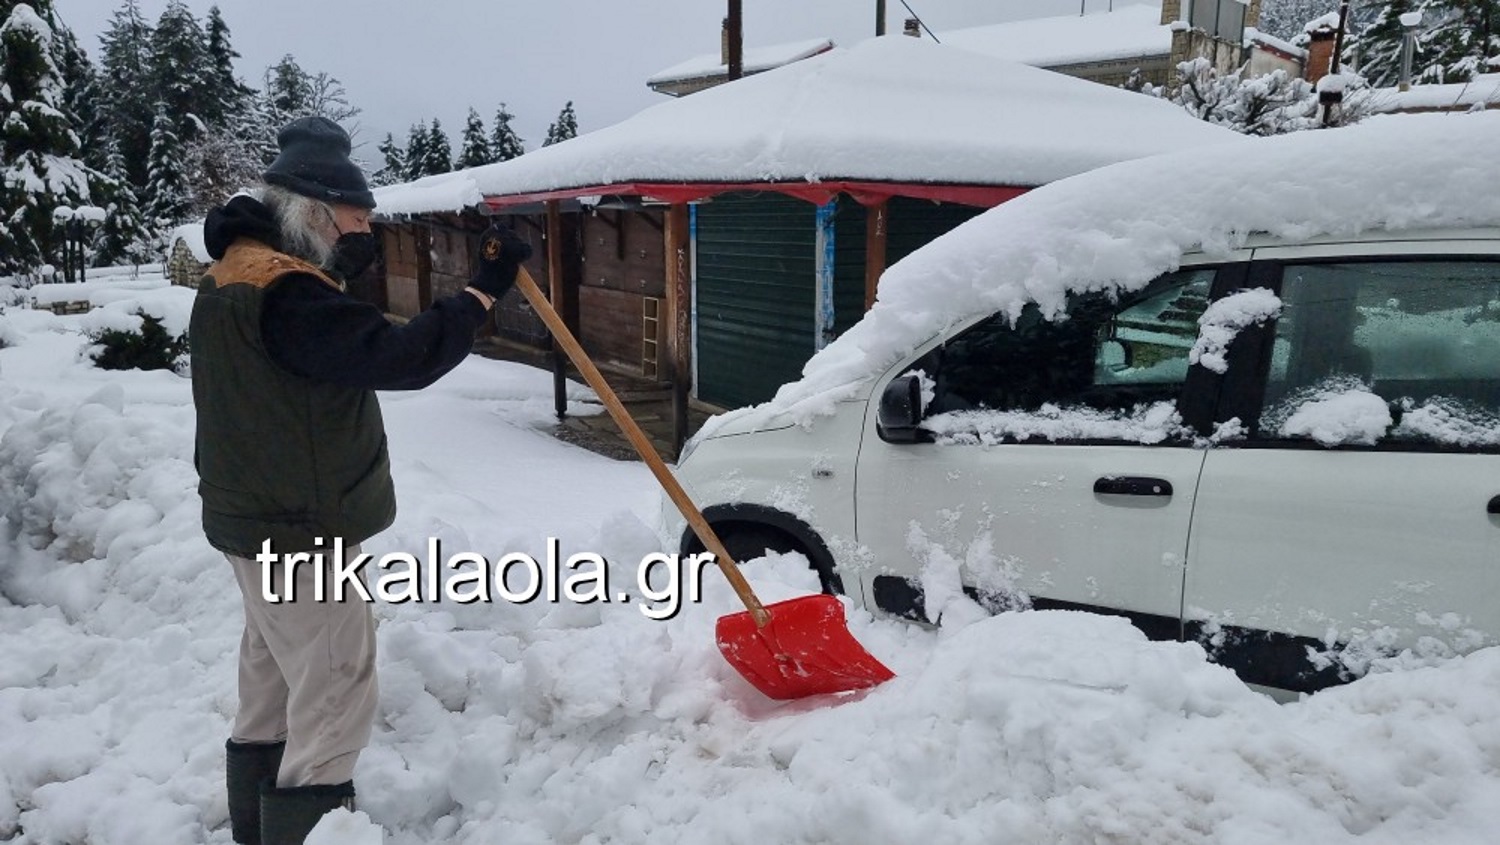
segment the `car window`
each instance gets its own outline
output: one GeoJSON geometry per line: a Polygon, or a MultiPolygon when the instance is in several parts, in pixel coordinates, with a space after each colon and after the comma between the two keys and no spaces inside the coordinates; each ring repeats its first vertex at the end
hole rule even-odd
{"type": "MultiPolygon", "coordinates": [[[[918,364],[933,381],[926,428],[942,437],[976,425],[999,424],[1005,431],[994,436],[1026,439],[1032,435],[1056,439],[1111,439],[1111,421],[1138,424],[1147,419],[1163,419],[1172,414],[1189,369],[1190,356],[1216,271],[1211,268],[1170,273],[1139,293],[1115,301],[1099,293],[1072,299],[1065,320],[1046,320],[1036,305],[1028,306],[1013,324],[1005,315],[995,315],[966,330],[918,364]],[[1039,425],[1038,413],[1063,425],[1039,425]]],[[[1140,440],[1127,426],[1118,436],[1140,440]]]]}
{"type": "Polygon", "coordinates": [[[1399,261],[1290,265],[1285,267],[1281,295],[1283,309],[1275,328],[1267,387],[1259,430],[1263,438],[1312,439],[1328,446],[1396,442],[1458,446],[1500,446],[1500,261],[1399,261]]]}

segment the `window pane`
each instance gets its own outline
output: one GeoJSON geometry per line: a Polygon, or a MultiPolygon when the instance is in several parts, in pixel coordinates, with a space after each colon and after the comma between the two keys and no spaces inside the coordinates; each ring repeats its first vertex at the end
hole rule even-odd
{"type": "MultiPolygon", "coordinates": [[[[1197,321],[1205,309],[1215,270],[1198,270],[1173,274],[1157,281],[1144,292],[1116,303],[1098,294],[1075,298],[1064,321],[1046,321],[1035,306],[1028,307],[1013,326],[1001,315],[983,321],[950,342],[927,363],[933,367],[935,396],[929,407],[929,415],[969,411],[1032,412],[1047,406],[1054,419],[1059,409],[1083,409],[1157,417],[1162,411],[1145,414],[1147,405],[1176,402],[1189,369],[1189,354],[1197,334],[1197,321]]],[[[1103,418],[1093,417],[1089,423],[1089,431],[1108,430],[1095,424],[1103,418]]]]}
{"type": "Polygon", "coordinates": [[[1381,262],[1287,266],[1281,297],[1285,306],[1277,326],[1261,429],[1267,436],[1299,436],[1288,430],[1288,421],[1315,403],[1337,399],[1349,413],[1365,412],[1364,431],[1378,435],[1358,442],[1374,442],[1380,439],[1429,440],[1454,445],[1481,445],[1489,430],[1500,441],[1495,419],[1500,410],[1500,262],[1381,262]],[[1384,429],[1369,417],[1375,396],[1387,405],[1389,416],[1384,429]]]}

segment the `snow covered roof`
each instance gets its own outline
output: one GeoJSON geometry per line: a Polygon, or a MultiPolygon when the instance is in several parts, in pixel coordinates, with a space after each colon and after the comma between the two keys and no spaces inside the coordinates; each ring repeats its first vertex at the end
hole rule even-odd
{"type": "Polygon", "coordinates": [[[1025,20],[943,32],[942,44],[1039,67],[1047,67],[1150,56],[1168,56],[1171,46],[1171,26],[1161,24],[1161,3],[1124,6],[1109,12],[1025,20]]]}
{"type": "Polygon", "coordinates": [[[891,266],[880,279],[876,303],[861,321],[805,364],[802,380],[784,385],[769,403],[715,417],[698,437],[733,426],[759,427],[785,414],[802,423],[859,394],[861,386],[947,326],[988,313],[1019,314],[1028,303],[1038,303],[1046,314],[1060,314],[1070,293],[1085,290],[1135,291],[1178,265],[1185,252],[1225,255],[1257,233],[1297,239],[1356,235],[1365,231],[1500,226],[1500,168],[1493,167],[1493,150],[1500,146],[1500,113],[1377,116],[1353,127],[1299,132],[1268,138],[1245,137],[1221,146],[1121,163],[1039,188],[970,220],[891,266]]]}
{"type": "Polygon", "coordinates": [[[1465,109],[1479,105],[1500,106],[1500,73],[1478,75],[1468,83],[1432,84],[1415,84],[1405,93],[1395,87],[1376,89],[1372,94],[1371,104],[1376,111],[1383,112],[1465,109]]]}
{"type": "MultiPolygon", "coordinates": [[[[742,66],[745,74],[761,72],[807,58],[832,49],[835,44],[829,39],[823,38],[745,49],[742,55],[742,66]]],[[[727,75],[727,64],[719,52],[697,56],[657,72],[647,79],[647,84],[652,86],[694,79],[727,75]]]]}
{"type": "Polygon", "coordinates": [[[622,122],[512,160],[375,190],[379,213],[390,214],[452,211],[479,203],[483,197],[602,193],[598,188],[639,183],[813,183],[837,180],[989,186],[1033,187],[1121,160],[1221,142],[1235,134],[1192,117],[1175,104],[983,55],[902,36],[887,35],[651,107],[622,122]]]}
{"type": "Polygon", "coordinates": [[[1304,48],[1253,27],[1246,27],[1244,31],[1244,42],[1246,46],[1257,45],[1270,48],[1291,57],[1301,60],[1306,59],[1308,51],[1304,48]]]}

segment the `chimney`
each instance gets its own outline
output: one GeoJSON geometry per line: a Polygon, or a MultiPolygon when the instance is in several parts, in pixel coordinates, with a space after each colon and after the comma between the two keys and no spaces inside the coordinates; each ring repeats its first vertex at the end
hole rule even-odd
{"type": "Polygon", "coordinates": [[[903,34],[909,36],[921,38],[921,30],[920,21],[916,18],[906,18],[904,24],[903,34]]]}
{"type": "Polygon", "coordinates": [[[1307,56],[1302,75],[1306,81],[1314,85],[1330,72],[1334,53],[1337,33],[1335,28],[1323,25],[1309,33],[1310,41],[1307,48],[1307,56]]]}

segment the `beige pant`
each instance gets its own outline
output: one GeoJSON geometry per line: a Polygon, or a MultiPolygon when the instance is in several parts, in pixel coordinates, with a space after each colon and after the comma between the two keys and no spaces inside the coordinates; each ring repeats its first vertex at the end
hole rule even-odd
{"type": "MultiPolygon", "coordinates": [[[[330,577],[325,579],[329,593],[322,602],[315,600],[316,567],[311,563],[295,566],[295,600],[286,602],[285,566],[279,562],[271,565],[270,594],[283,598],[278,604],[266,600],[261,563],[228,554],[244,599],[245,624],[239,655],[239,705],[232,736],[239,743],[287,742],[277,781],[280,788],[320,784],[338,784],[351,780],[359,753],[368,743],[378,699],[374,621],[369,605],[351,590],[340,603],[333,600],[330,577]]],[[[345,550],[350,557],[360,554],[357,546],[345,550]]],[[[324,561],[325,575],[332,562],[324,561]]]]}

